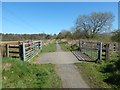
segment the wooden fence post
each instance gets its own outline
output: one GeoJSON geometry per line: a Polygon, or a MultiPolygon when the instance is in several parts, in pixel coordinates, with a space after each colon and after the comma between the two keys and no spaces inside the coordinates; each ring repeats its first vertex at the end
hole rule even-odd
{"type": "Polygon", "coordinates": [[[21,59],[22,60],[23,60],[22,53],[22,46],[19,42],[19,55],[21,59]]]}
{"type": "Polygon", "coordinates": [[[40,48],[42,51],[42,39],[40,42],[40,48]]]}
{"type": "Polygon", "coordinates": [[[116,49],[116,43],[114,43],[113,46],[113,50],[115,53],[116,49]]]}
{"type": "Polygon", "coordinates": [[[9,57],[9,44],[6,44],[6,56],[9,57]]]}
{"type": "MultiPolygon", "coordinates": [[[[118,47],[118,52],[120,52],[120,43],[118,43],[117,49],[118,47]]],[[[120,55],[120,54],[119,53],[119,55],[120,55]]]]}
{"type": "Polygon", "coordinates": [[[106,44],[105,51],[105,60],[109,60],[109,44],[106,44]]]}
{"type": "Polygon", "coordinates": [[[31,41],[30,44],[30,48],[31,52],[30,53],[30,57],[32,57],[34,53],[33,50],[34,50],[33,45],[33,41],[31,41]]]}
{"type": "Polygon", "coordinates": [[[98,60],[102,60],[102,42],[98,42],[98,60]]]}
{"type": "Polygon", "coordinates": [[[36,43],[32,42],[33,51],[33,55],[35,52],[35,44],[36,43]]]}
{"type": "Polygon", "coordinates": [[[79,49],[81,52],[81,43],[79,39],[79,49]]]}
{"type": "Polygon", "coordinates": [[[83,52],[86,52],[84,50],[84,46],[83,48],[84,44],[84,41],[80,42],[82,43],[81,46],[81,52],[85,53],[83,52]]]}
{"type": "Polygon", "coordinates": [[[41,46],[41,41],[39,41],[38,44],[38,49],[41,49],[40,44],[41,46]]]}

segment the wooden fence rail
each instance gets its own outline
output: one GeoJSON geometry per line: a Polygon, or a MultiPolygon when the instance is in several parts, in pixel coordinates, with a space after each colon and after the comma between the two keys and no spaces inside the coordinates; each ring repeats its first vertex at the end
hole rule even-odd
{"type": "Polygon", "coordinates": [[[75,45],[76,44],[77,45],[80,49],[81,52],[89,56],[91,59],[96,60],[109,60],[111,55],[110,54],[111,52],[114,53],[120,52],[120,44],[115,42],[113,43],[105,43],[97,41],[93,41],[81,40],[77,41],[79,40],[77,40],[75,44],[75,42],[76,41],[73,41],[75,45]]]}
{"type": "MultiPolygon", "coordinates": [[[[81,48],[81,45],[80,48],[82,49],[86,49],[84,50],[86,54],[88,51],[89,50],[93,51],[91,52],[95,52],[96,49],[97,53],[96,51],[97,54],[98,52],[96,59],[99,60],[109,60],[110,58],[110,53],[112,52],[113,53],[120,52],[119,45],[119,43],[110,43],[96,42],[83,42],[82,40],[82,43],[84,43],[81,48]],[[83,47],[85,48],[82,48],[83,47]]],[[[94,55],[93,54],[93,56],[94,56],[94,55]]],[[[94,53],[94,54],[95,54],[95,53],[94,53]]]]}
{"type": "Polygon", "coordinates": [[[6,44],[5,48],[6,46],[6,56],[9,57],[21,58],[21,60],[26,61],[31,60],[42,48],[42,41],[31,41],[27,42],[19,42],[19,44],[18,45],[6,44]]]}

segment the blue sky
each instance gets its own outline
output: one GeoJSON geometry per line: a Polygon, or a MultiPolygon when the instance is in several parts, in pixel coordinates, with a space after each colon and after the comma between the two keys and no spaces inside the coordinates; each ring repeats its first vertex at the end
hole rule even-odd
{"type": "Polygon", "coordinates": [[[118,26],[118,9],[117,2],[96,2],[84,2],[86,3],[80,2],[15,2],[3,2],[2,5],[2,33],[22,33],[20,34],[29,33],[46,33],[51,34],[58,33],[62,30],[65,29],[69,29],[75,25],[75,21],[78,16],[80,15],[89,14],[92,12],[102,12],[106,11],[108,12],[112,12],[115,17],[115,21],[113,23],[113,29],[116,29],[118,26]]]}

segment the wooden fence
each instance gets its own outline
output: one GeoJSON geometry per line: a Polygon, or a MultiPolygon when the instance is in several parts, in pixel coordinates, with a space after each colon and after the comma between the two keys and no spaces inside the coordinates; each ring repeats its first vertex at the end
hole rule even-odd
{"type": "Polygon", "coordinates": [[[26,61],[27,61],[33,58],[42,48],[42,41],[29,41],[27,42],[19,42],[19,44],[17,45],[7,44],[5,45],[6,49],[5,52],[6,50],[6,57],[21,58],[21,60],[26,61]]]}
{"type": "Polygon", "coordinates": [[[73,41],[74,43],[75,44],[79,47],[80,47],[80,51],[88,56],[93,60],[109,60],[111,52],[114,53],[120,52],[120,44],[115,42],[113,43],[105,43],[97,41],[93,41],[83,40],[76,40],[76,43],[75,42],[75,41],[73,41]]]}
{"type": "MultiPolygon", "coordinates": [[[[82,48],[80,45],[81,50],[82,49],[87,51],[83,52],[94,59],[101,60],[109,60],[111,55],[111,53],[116,53],[120,52],[120,44],[118,43],[109,43],[95,42],[85,42],[84,41],[85,45],[84,44],[82,48]],[[92,51],[90,52],[94,54],[91,54],[91,57],[90,54],[87,52],[92,51]]],[[[118,57],[117,55],[116,57],[118,57]]]]}

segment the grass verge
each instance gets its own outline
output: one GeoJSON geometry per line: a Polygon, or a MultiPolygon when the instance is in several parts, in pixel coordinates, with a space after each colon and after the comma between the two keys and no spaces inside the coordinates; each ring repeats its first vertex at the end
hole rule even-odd
{"type": "Polygon", "coordinates": [[[62,50],[65,51],[74,51],[80,49],[76,46],[71,46],[64,42],[60,42],[59,45],[60,45],[62,50]]]}
{"type": "Polygon", "coordinates": [[[55,52],[56,50],[56,41],[52,41],[54,42],[47,44],[49,45],[44,46],[46,45],[43,46],[41,51],[31,60],[28,62],[35,63],[36,63],[36,58],[45,53],[50,52],[55,52]]]}
{"type": "Polygon", "coordinates": [[[56,50],[56,42],[54,40],[53,42],[48,44],[48,45],[42,47],[42,49],[41,53],[50,52],[55,52],[56,50]]]}
{"type": "Polygon", "coordinates": [[[67,43],[61,42],[59,44],[62,50],[65,51],[70,51],[71,49],[71,47],[66,44],[67,43]]]}
{"type": "Polygon", "coordinates": [[[78,68],[83,78],[84,80],[85,78],[86,83],[92,88],[111,88],[111,86],[103,81],[105,80],[103,79],[107,78],[108,75],[106,73],[102,73],[101,71],[102,65],[100,64],[95,63],[91,62],[83,62],[81,63],[75,63],[75,64],[78,68]]]}
{"type": "Polygon", "coordinates": [[[27,62],[22,62],[21,60],[10,58],[3,58],[3,63],[2,61],[3,66],[2,75],[2,80],[3,80],[2,82],[3,88],[56,88],[61,87],[61,80],[56,73],[54,67],[55,69],[55,65],[51,64],[31,64],[27,62]]]}

